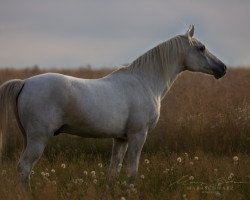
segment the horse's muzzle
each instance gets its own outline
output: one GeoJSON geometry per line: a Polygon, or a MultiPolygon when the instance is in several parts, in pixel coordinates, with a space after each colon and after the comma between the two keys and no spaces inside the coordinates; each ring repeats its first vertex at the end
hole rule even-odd
{"type": "Polygon", "coordinates": [[[218,67],[212,69],[214,77],[217,79],[221,78],[222,77],[226,74],[226,69],[227,69],[226,65],[223,64],[218,67]]]}

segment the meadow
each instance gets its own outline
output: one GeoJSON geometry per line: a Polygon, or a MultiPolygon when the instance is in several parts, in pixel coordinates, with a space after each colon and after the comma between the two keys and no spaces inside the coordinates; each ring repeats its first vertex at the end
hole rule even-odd
{"type": "MultiPolygon", "coordinates": [[[[94,199],[141,200],[167,199],[171,200],[180,199],[185,200],[190,199],[195,200],[202,199],[206,200],[217,199],[250,200],[250,81],[250,69],[242,68],[229,68],[226,76],[217,81],[211,76],[198,73],[184,72],[179,76],[162,102],[161,115],[157,127],[150,132],[142,153],[137,180],[135,184],[127,184],[126,173],[126,157],[120,176],[113,186],[107,186],[107,171],[111,152],[112,140],[108,139],[88,139],[62,134],[53,138],[47,147],[43,156],[33,169],[31,176],[32,193],[28,193],[20,187],[16,166],[22,146],[21,135],[16,126],[11,126],[7,139],[4,161],[0,166],[0,199],[82,199],[90,200],[94,199]]],[[[110,73],[113,69],[104,69],[94,70],[90,68],[66,69],[51,69],[47,70],[34,67],[25,69],[18,69],[12,68],[0,69],[0,84],[10,79],[17,78],[23,79],[38,74],[48,72],[57,72],[83,78],[98,78],[110,73]]]]}

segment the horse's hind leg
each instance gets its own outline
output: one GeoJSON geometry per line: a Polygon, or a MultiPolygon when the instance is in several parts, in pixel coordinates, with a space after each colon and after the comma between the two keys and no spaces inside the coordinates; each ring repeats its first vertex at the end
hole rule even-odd
{"type": "Polygon", "coordinates": [[[19,172],[22,184],[27,188],[30,189],[30,174],[34,164],[41,156],[48,141],[48,138],[43,138],[41,134],[39,138],[37,134],[32,135],[34,136],[33,137],[29,137],[30,135],[28,132],[27,137],[27,143],[26,147],[23,152],[18,163],[17,167],[17,171],[19,172]]]}
{"type": "Polygon", "coordinates": [[[109,169],[109,180],[111,181],[117,176],[120,171],[122,162],[127,149],[127,140],[119,139],[113,139],[113,143],[112,152],[111,161],[109,169]]]}

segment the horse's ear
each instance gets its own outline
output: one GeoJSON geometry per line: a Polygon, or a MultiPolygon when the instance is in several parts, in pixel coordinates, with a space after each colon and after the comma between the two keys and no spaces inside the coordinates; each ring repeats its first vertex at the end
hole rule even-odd
{"type": "Polygon", "coordinates": [[[186,34],[186,36],[190,37],[191,39],[193,37],[194,33],[194,25],[190,25],[190,26],[186,34]]]}

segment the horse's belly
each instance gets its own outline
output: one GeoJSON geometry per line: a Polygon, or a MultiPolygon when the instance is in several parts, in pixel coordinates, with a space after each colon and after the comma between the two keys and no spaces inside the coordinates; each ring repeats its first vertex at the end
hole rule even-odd
{"type": "Polygon", "coordinates": [[[127,116],[126,118],[126,113],[120,114],[113,112],[111,112],[111,109],[107,109],[107,111],[101,111],[99,108],[98,112],[94,112],[94,108],[91,112],[81,112],[76,114],[76,113],[72,115],[68,113],[65,123],[67,129],[66,131],[71,134],[78,135],[84,137],[89,137],[98,138],[96,137],[105,138],[117,138],[124,137],[126,126],[127,116]]]}
{"type": "Polygon", "coordinates": [[[108,126],[102,127],[95,125],[96,126],[87,125],[83,123],[83,125],[65,125],[62,127],[60,132],[76,135],[83,137],[90,138],[125,138],[125,131],[121,128],[114,127],[112,128],[108,126]]]}

